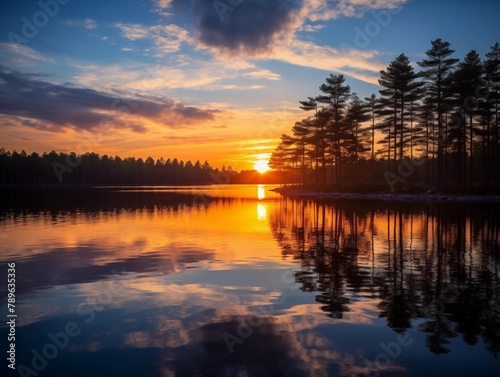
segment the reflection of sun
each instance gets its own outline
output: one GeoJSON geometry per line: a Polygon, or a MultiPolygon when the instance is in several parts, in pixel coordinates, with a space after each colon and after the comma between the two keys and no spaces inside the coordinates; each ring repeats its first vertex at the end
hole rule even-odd
{"type": "Polygon", "coordinates": [[[259,204],[261,203],[257,204],[257,212],[258,220],[266,220],[267,214],[267,205],[265,204],[259,204]]]}
{"type": "Polygon", "coordinates": [[[258,171],[260,173],[264,173],[270,169],[268,165],[268,161],[266,160],[258,160],[254,165],[254,169],[258,171]]]}
{"type": "Polygon", "coordinates": [[[258,186],[258,193],[257,193],[259,201],[260,200],[265,199],[265,186],[260,184],[258,186]]]}

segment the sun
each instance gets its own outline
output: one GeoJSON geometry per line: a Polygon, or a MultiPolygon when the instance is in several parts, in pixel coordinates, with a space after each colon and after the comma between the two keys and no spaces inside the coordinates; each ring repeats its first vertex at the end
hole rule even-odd
{"type": "Polygon", "coordinates": [[[258,160],[254,165],[254,169],[261,173],[261,174],[266,172],[270,169],[268,165],[268,161],[266,160],[258,160]]]}

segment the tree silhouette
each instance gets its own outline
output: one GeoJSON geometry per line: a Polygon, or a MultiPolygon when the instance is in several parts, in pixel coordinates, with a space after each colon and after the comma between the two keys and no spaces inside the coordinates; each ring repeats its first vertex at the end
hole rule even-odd
{"type": "Polygon", "coordinates": [[[442,41],[441,39],[437,39],[431,42],[432,48],[426,51],[427,58],[417,63],[421,67],[425,69],[420,73],[426,82],[426,95],[431,102],[436,105],[437,129],[437,159],[436,182],[440,188],[443,183],[442,177],[444,173],[443,158],[444,160],[445,132],[444,127],[445,123],[444,116],[446,113],[446,101],[450,83],[449,76],[452,70],[459,59],[449,57],[455,52],[450,47],[450,43],[442,41]]]}
{"type": "MultiPolygon", "coordinates": [[[[426,51],[427,58],[417,63],[421,71],[415,71],[406,55],[400,54],[380,73],[381,99],[373,95],[361,101],[350,89],[344,76],[331,74],[320,87],[321,94],[299,102],[302,110],[311,112],[315,115],[296,123],[292,130],[296,143],[285,148],[296,152],[295,161],[290,160],[291,172],[300,165],[302,185],[310,185],[314,176],[314,184],[341,190],[346,187],[345,182],[351,182],[351,188],[360,189],[367,186],[366,175],[371,175],[370,183],[376,190],[388,184],[388,177],[395,177],[399,188],[433,185],[439,190],[454,190],[469,185],[471,191],[500,190],[500,128],[498,123],[500,94],[500,46],[497,42],[486,55],[484,63],[473,49],[458,66],[459,59],[452,57],[454,51],[446,41],[437,38],[431,42],[431,48],[426,51]],[[402,174],[409,167],[411,172],[402,174]]],[[[392,189],[396,186],[389,182],[392,189]]]]}
{"type": "Polygon", "coordinates": [[[327,109],[323,114],[329,114],[327,137],[330,141],[330,145],[332,158],[332,178],[333,176],[333,166],[335,169],[335,179],[336,183],[340,188],[342,181],[342,172],[341,168],[342,150],[342,141],[346,140],[349,136],[346,129],[348,127],[343,120],[346,102],[350,95],[350,89],[349,85],[344,85],[346,78],[342,75],[332,75],[326,79],[326,84],[320,85],[320,91],[325,94],[317,97],[317,101],[327,105],[327,109]]]}
{"type": "MultiPolygon", "coordinates": [[[[401,54],[388,66],[386,71],[381,71],[381,77],[378,82],[384,89],[380,90],[381,98],[381,102],[386,114],[393,122],[392,133],[394,140],[393,144],[394,150],[394,163],[397,158],[397,151],[399,146],[399,161],[403,160],[405,156],[404,152],[407,145],[412,142],[407,136],[410,132],[410,128],[407,122],[408,116],[412,114],[414,104],[419,98],[421,82],[416,81],[417,76],[414,72],[409,60],[404,54],[401,54]]],[[[389,131],[388,137],[391,138],[391,132],[389,131]]]]}

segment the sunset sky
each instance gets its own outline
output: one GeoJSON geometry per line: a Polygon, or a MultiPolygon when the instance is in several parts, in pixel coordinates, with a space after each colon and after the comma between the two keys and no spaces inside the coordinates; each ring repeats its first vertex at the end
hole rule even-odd
{"type": "Polygon", "coordinates": [[[414,64],[424,58],[431,40],[439,38],[450,42],[460,60],[473,48],[483,57],[491,45],[500,41],[500,5],[497,1],[408,0],[219,0],[147,0],[125,1],[66,0],[16,1],[8,0],[0,4],[0,146],[10,150],[76,152],[127,156],[209,161],[214,166],[230,165],[237,170],[251,168],[256,161],[266,159],[278,143],[278,137],[306,115],[298,106],[298,101],[320,94],[318,88],[329,74],[344,74],[352,90],[362,98],[378,92],[378,75],[399,53],[405,53],[414,64]]]}

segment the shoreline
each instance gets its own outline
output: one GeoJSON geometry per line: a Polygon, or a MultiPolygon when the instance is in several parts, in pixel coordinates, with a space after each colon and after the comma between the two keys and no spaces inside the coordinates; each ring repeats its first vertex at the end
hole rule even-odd
{"type": "Polygon", "coordinates": [[[500,203],[500,194],[457,194],[434,192],[412,193],[406,193],[396,192],[392,193],[384,192],[370,192],[366,193],[356,192],[339,192],[295,187],[284,187],[271,190],[280,194],[284,197],[307,199],[350,199],[373,200],[404,201],[446,202],[465,202],[500,203]]]}

